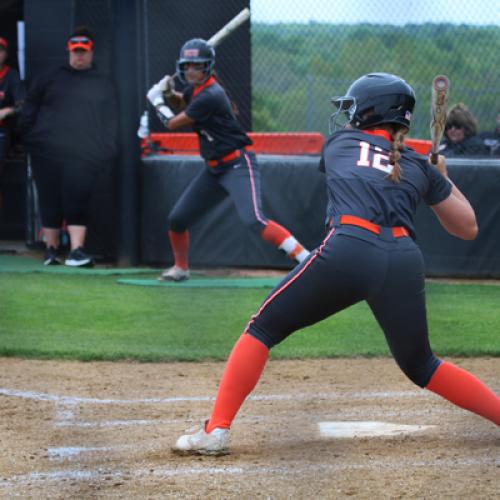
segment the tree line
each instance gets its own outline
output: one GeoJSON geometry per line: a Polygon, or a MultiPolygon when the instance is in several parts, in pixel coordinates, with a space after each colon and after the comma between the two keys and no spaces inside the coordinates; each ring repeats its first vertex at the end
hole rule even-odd
{"type": "Polygon", "coordinates": [[[252,28],[252,109],[253,131],[317,131],[328,134],[328,119],[334,108],[330,103],[331,97],[344,94],[352,81],[368,72],[390,72],[402,77],[416,90],[417,104],[411,133],[412,137],[429,138],[431,83],[436,74],[446,74],[450,80],[449,106],[461,101],[467,104],[478,120],[482,131],[495,128],[495,118],[500,109],[500,65],[498,61],[500,50],[500,27],[441,24],[408,25],[404,26],[361,24],[363,25],[340,25],[316,23],[302,24],[275,24],[253,23],[252,28]]]}

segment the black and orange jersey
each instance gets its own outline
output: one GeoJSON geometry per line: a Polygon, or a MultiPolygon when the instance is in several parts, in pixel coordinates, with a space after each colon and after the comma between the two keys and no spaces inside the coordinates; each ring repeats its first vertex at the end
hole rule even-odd
{"type": "Polygon", "coordinates": [[[240,149],[253,143],[236,119],[232,110],[230,100],[221,85],[216,81],[214,77],[210,77],[203,85],[196,87],[189,86],[184,92],[183,97],[187,105],[185,112],[187,116],[195,121],[193,128],[199,138],[201,156],[206,160],[217,160],[236,150],[240,149]]]}
{"type": "MultiPolygon", "coordinates": [[[[11,68],[7,65],[4,65],[0,70],[0,109],[9,107],[20,108],[25,96],[24,86],[20,79],[19,74],[15,69],[11,68]]],[[[7,120],[0,121],[0,125],[5,125],[7,120]]]]}
{"type": "Polygon", "coordinates": [[[394,183],[388,177],[392,170],[389,160],[391,145],[389,134],[381,130],[374,134],[359,130],[342,130],[333,134],[325,144],[320,162],[320,169],[326,173],[329,217],[337,215],[353,215],[386,227],[405,226],[415,238],[414,224],[413,220],[418,206],[422,199],[429,205],[434,205],[446,199],[450,194],[452,186],[436,168],[429,164],[426,157],[418,154],[410,148],[405,148],[399,161],[402,171],[401,182],[394,183]]]}

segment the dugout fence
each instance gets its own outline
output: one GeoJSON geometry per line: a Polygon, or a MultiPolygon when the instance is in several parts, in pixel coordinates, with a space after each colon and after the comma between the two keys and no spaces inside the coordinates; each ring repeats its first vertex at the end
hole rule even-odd
{"type": "MultiPolygon", "coordinates": [[[[59,0],[23,0],[26,29],[26,71],[28,84],[35,75],[66,60],[65,39],[75,25],[88,24],[96,34],[96,60],[99,67],[113,78],[121,98],[121,155],[116,170],[104,179],[102,188],[112,209],[103,205],[103,196],[92,209],[116,231],[90,229],[89,238],[96,234],[94,250],[114,256],[124,249],[120,236],[129,232],[134,245],[137,259],[148,256],[144,241],[146,199],[150,195],[141,184],[151,173],[149,160],[141,164],[135,131],[146,106],[145,92],[150,85],[174,69],[179,48],[186,39],[197,36],[207,38],[244,7],[250,6],[252,18],[217,49],[217,70],[239,111],[239,118],[247,130],[257,133],[304,132],[326,136],[332,96],[344,93],[352,80],[369,71],[388,71],[402,75],[416,90],[418,103],[412,134],[413,138],[426,140],[429,136],[430,85],[435,74],[444,73],[451,79],[450,104],[464,101],[477,117],[482,130],[493,129],[500,106],[500,69],[496,61],[500,48],[500,12],[495,2],[483,2],[480,7],[461,0],[445,6],[443,2],[416,2],[392,12],[389,0],[356,0],[332,2],[288,0],[284,7],[281,1],[247,0],[166,2],[162,0],[72,0],[64,3],[59,0]],[[128,20],[125,25],[117,23],[118,14],[128,20]],[[127,46],[120,54],[119,36],[127,46]]],[[[162,127],[152,114],[150,123],[152,132],[159,133],[162,127]]],[[[171,189],[163,195],[169,205],[171,189]]],[[[480,164],[468,162],[473,172],[480,164]]],[[[182,180],[172,179],[172,183],[182,184],[182,180]]]]}

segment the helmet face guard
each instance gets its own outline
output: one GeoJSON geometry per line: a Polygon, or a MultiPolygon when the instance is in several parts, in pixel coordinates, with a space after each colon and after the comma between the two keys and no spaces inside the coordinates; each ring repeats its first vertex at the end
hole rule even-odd
{"type": "Polygon", "coordinates": [[[333,97],[331,100],[332,104],[338,109],[330,116],[329,123],[329,129],[330,135],[337,130],[345,128],[353,119],[356,109],[356,99],[353,97],[343,96],[345,97],[333,97]]]}
{"type": "Polygon", "coordinates": [[[177,75],[183,84],[188,83],[186,79],[186,66],[189,64],[202,64],[203,66],[204,79],[200,83],[206,82],[211,75],[212,75],[215,63],[215,50],[205,40],[199,39],[192,39],[185,43],[181,49],[179,59],[176,64],[177,75]]]}
{"type": "Polygon", "coordinates": [[[345,96],[332,98],[332,102],[338,110],[330,116],[330,133],[347,124],[357,129],[365,129],[384,124],[391,124],[400,125],[409,129],[413,110],[415,103],[415,96],[412,88],[402,79],[394,75],[383,73],[372,73],[364,76],[355,81],[350,87],[345,96]]]}
{"type": "Polygon", "coordinates": [[[177,74],[179,78],[182,83],[187,84],[186,74],[186,68],[187,64],[203,64],[203,68],[202,70],[205,76],[201,83],[205,83],[212,74],[213,72],[214,62],[205,60],[193,61],[195,60],[181,60],[176,63],[177,74]]]}

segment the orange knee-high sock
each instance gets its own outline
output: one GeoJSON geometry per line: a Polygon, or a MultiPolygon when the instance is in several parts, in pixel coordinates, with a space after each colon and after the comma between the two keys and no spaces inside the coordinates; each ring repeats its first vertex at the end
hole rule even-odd
{"type": "Polygon", "coordinates": [[[211,417],[206,426],[206,431],[210,432],[216,428],[230,428],[231,424],[242,404],[258,382],[268,358],[269,349],[262,343],[251,335],[244,333],[234,346],[226,365],[220,384],[211,417]]]}
{"type": "Polygon", "coordinates": [[[172,248],[174,256],[176,266],[186,270],[189,268],[188,262],[189,240],[189,233],[187,230],[182,232],[176,232],[169,230],[168,234],[172,248]]]}
{"type": "Polygon", "coordinates": [[[296,239],[287,229],[270,219],[267,224],[261,232],[261,237],[266,241],[274,245],[285,252],[290,258],[295,259],[300,262],[306,258],[309,253],[296,239]]]}
{"type": "Polygon", "coordinates": [[[481,381],[469,372],[449,362],[442,362],[433,375],[426,388],[439,395],[458,406],[482,416],[500,426],[500,398],[481,381]]]}

